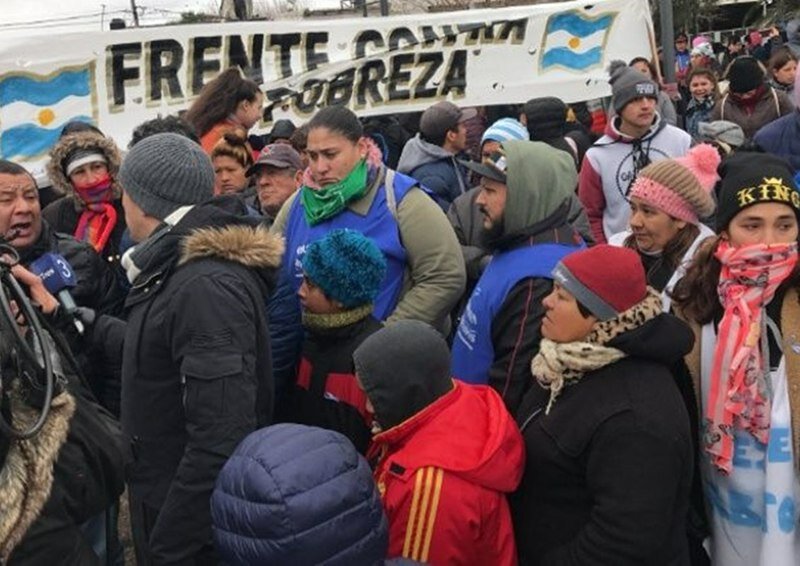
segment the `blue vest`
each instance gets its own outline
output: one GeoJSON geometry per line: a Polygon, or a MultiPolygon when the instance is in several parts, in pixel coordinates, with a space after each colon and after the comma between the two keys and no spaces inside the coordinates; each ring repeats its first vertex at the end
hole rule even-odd
{"type": "MultiPolygon", "coordinates": [[[[347,208],[337,215],[312,227],[306,220],[301,199],[299,195],[294,199],[289,212],[284,233],[286,240],[286,250],[282,266],[292,287],[296,293],[302,282],[302,260],[307,244],[322,238],[332,230],[344,228],[356,230],[373,240],[382,252],[387,262],[387,272],[375,302],[374,316],[380,320],[384,320],[392,314],[398,302],[402,289],[407,260],[406,252],[400,240],[399,225],[386,204],[386,187],[382,184],[377,190],[373,201],[367,215],[363,216],[347,208]]],[[[393,187],[398,209],[402,200],[411,188],[417,185],[417,181],[405,175],[395,173],[393,187]]]]}
{"type": "Polygon", "coordinates": [[[521,280],[533,277],[552,279],[551,273],[559,261],[567,255],[585,247],[559,244],[540,244],[532,246],[528,246],[495,255],[479,280],[469,300],[462,316],[452,348],[452,372],[454,376],[466,382],[476,384],[487,384],[490,369],[495,357],[491,333],[492,321],[504,302],[509,291],[521,280]]]}

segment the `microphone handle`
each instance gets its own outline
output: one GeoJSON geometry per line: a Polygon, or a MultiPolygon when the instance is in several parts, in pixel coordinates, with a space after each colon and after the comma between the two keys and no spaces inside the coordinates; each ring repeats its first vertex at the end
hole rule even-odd
{"type": "Polygon", "coordinates": [[[77,309],[77,306],[68,289],[63,289],[58,292],[58,299],[60,303],[65,310],[73,319],[74,324],[79,333],[83,335],[85,331],[84,323],[73,316],[77,309]]]}
{"type": "Polygon", "coordinates": [[[76,304],[68,289],[63,289],[58,292],[57,296],[59,301],[66,311],[70,314],[74,313],[77,308],[76,304]]]}

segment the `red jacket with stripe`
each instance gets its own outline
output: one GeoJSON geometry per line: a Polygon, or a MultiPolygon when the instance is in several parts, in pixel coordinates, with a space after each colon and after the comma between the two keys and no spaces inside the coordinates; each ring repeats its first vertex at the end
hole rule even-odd
{"type": "Polygon", "coordinates": [[[376,462],[375,475],[390,525],[389,556],[404,557],[433,565],[490,564],[500,566],[516,564],[516,551],[510,513],[506,495],[517,487],[523,471],[524,445],[516,425],[498,394],[489,386],[472,386],[454,380],[454,389],[405,422],[374,437],[368,457],[376,462]]]}

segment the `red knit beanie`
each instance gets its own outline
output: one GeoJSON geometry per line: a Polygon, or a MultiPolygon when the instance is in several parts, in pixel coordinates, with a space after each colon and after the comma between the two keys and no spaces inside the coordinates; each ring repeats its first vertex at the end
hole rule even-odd
{"type": "Polygon", "coordinates": [[[569,254],[553,270],[553,279],[575,297],[577,301],[585,307],[601,321],[612,319],[645,299],[647,292],[647,285],[645,271],[637,253],[631,249],[602,244],[594,247],[569,254]]]}

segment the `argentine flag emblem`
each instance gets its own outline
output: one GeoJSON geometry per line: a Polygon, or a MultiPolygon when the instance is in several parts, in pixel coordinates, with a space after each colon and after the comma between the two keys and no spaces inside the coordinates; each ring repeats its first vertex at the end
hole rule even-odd
{"type": "Polygon", "coordinates": [[[551,15],[548,19],[544,36],[540,67],[543,72],[558,68],[574,71],[583,71],[603,64],[603,54],[608,33],[615,19],[616,13],[606,13],[593,17],[587,16],[576,10],[551,15]]]}
{"type": "Polygon", "coordinates": [[[75,120],[96,122],[95,103],[92,87],[94,83],[94,62],[83,66],[63,68],[48,75],[14,72],[0,75],[0,159],[28,160],[41,156],[57,141],[61,129],[67,122],[75,120]]]}

